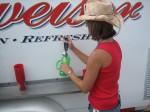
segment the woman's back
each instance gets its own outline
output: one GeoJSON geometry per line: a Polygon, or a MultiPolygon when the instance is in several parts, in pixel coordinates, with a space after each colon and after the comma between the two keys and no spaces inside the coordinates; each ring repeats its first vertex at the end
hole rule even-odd
{"type": "Polygon", "coordinates": [[[118,103],[118,82],[120,74],[120,69],[121,65],[122,53],[119,45],[114,39],[113,42],[103,42],[99,45],[98,45],[96,49],[100,49],[104,50],[110,54],[112,58],[112,60],[110,64],[106,67],[99,70],[99,75],[98,73],[97,79],[95,83],[90,92],[89,96],[89,100],[93,108],[101,110],[106,110],[111,109],[117,105],[118,103]]]}

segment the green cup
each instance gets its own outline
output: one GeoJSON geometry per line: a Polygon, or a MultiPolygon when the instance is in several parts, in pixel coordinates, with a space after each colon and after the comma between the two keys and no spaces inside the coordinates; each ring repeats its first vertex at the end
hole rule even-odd
{"type": "MultiPolygon", "coordinates": [[[[63,56],[60,61],[59,59],[56,63],[56,69],[59,70],[61,70],[59,68],[61,63],[63,62],[68,64],[69,66],[70,62],[70,58],[67,56],[63,56]]],[[[64,73],[65,72],[60,71],[59,75],[65,77],[68,75],[64,73]]]]}

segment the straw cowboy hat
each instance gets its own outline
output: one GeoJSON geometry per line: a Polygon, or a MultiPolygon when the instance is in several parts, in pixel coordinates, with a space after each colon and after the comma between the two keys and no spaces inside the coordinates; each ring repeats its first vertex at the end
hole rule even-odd
{"type": "Polygon", "coordinates": [[[111,2],[104,0],[88,0],[86,4],[85,5],[85,14],[80,16],[73,21],[78,22],[85,20],[101,21],[104,21],[109,23],[119,28],[123,25],[124,21],[123,23],[123,19],[121,15],[116,12],[113,11],[114,6],[113,5],[111,2]]]}

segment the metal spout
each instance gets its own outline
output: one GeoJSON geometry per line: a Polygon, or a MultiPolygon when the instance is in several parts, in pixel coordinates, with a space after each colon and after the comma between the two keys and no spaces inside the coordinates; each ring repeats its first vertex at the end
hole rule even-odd
{"type": "Polygon", "coordinates": [[[68,56],[68,55],[66,51],[61,54],[66,57],[68,56]]]}

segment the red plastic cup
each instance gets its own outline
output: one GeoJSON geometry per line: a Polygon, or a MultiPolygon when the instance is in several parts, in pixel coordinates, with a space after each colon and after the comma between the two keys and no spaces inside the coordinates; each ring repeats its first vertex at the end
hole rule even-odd
{"type": "Polygon", "coordinates": [[[14,69],[17,83],[18,83],[20,87],[20,91],[24,91],[26,89],[25,84],[25,77],[24,68],[23,64],[16,64],[15,66],[14,64],[14,69]]]}

